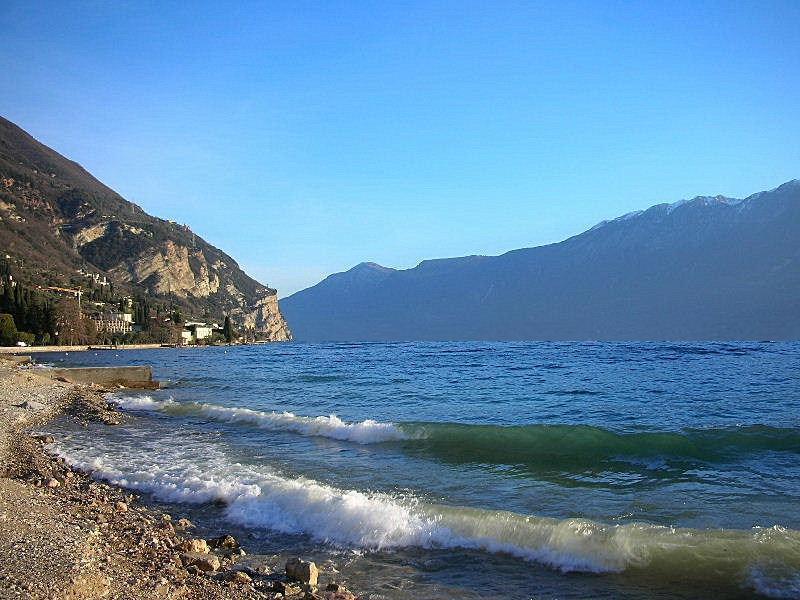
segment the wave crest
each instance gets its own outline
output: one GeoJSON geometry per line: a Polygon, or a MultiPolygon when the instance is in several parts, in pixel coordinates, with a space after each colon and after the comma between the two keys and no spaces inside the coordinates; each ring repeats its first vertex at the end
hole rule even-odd
{"type": "Polygon", "coordinates": [[[779,451],[800,454],[800,428],[763,426],[731,427],[669,431],[618,432],[590,425],[531,424],[511,426],[424,422],[392,423],[369,419],[357,422],[347,422],[335,415],[313,417],[297,415],[291,412],[270,412],[205,403],[178,403],[171,399],[157,400],[150,396],[111,395],[109,399],[125,410],[156,411],[176,416],[197,416],[222,422],[242,424],[275,431],[289,431],[302,435],[323,437],[362,444],[403,442],[406,451],[458,463],[511,464],[558,468],[585,467],[618,460],[644,460],[660,457],[682,460],[714,462],[762,451],[779,451]]]}
{"type": "Polygon", "coordinates": [[[335,415],[311,417],[297,415],[291,412],[261,411],[246,408],[228,407],[207,403],[178,403],[171,399],[157,401],[150,396],[135,396],[113,395],[108,398],[119,407],[129,410],[157,411],[178,416],[197,416],[215,420],[220,422],[244,424],[275,431],[289,431],[303,435],[324,437],[363,444],[368,444],[409,439],[409,435],[394,424],[369,419],[358,422],[347,422],[335,415]]]}
{"type": "Polygon", "coordinates": [[[267,469],[233,463],[216,450],[208,449],[209,464],[201,470],[192,460],[192,450],[161,465],[154,459],[131,454],[98,456],[91,448],[80,447],[67,450],[59,447],[58,452],[70,465],[117,485],[149,493],[161,500],[197,504],[221,501],[226,504],[226,517],[241,526],[305,535],[326,543],[372,550],[409,547],[466,549],[505,554],[546,565],[564,572],[635,572],[644,570],[701,580],[710,578],[722,585],[746,586],[777,597],[792,597],[800,562],[800,532],[778,527],[743,530],[713,530],[681,529],[642,523],[610,525],[584,519],[559,519],[465,507],[427,504],[413,497],[341,489],[304,477],[288,478],[267,469]]]}

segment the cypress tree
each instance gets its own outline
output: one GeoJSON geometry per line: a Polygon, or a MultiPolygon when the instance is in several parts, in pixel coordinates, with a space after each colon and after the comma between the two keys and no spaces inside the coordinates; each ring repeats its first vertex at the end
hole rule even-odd
{"type": "Polygon", "coordinates": [[[1,308],[3,312],[9,312],[13,311],[13,298],[12,298],[10,282],[7,275],[4,280],[3,291],[2,306],[1,308]]]}
{"type": "Polygon", "coordinates": [[[13,299],[13,307],[11,311],[9,311],[13,316],[15,322],[18,328],[24,327],[26,312],[27,308],[25,303],[23,289],[21,285],[18,283],[14,286],[13,299]]]}
{"type": "Polygon", "coordinates": [[[225,317],[223,329],[223,334],[227,342],[232,342],[235,336],[235,332],[232,326],[230,317],[227,314],[225,317]]]}

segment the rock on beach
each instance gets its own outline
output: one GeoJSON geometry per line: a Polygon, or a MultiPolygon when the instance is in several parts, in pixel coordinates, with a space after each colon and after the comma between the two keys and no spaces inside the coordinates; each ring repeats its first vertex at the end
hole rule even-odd
{"type": "Polygon", "coordinates": [[[315,563],[310,561],[306,561],[296,557],[287,560],[285,569],[287,578],[298,582],[312,586],[317,586],[319,571],[315,563]]]}
{"type": "Polygon", "coordinates": [[[208,543],[205,539],[191,539],[183,542],[178,546],[178,549],[184,552],[200,554],[208,554],[210,550],[208,543]]]}

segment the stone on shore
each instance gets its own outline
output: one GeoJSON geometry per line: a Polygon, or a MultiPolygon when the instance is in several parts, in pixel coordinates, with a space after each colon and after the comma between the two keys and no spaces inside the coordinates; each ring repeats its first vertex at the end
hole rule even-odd
{"type": "Polygon", "coordinates": [[[158,529],[167,533],[172,538],[175,534],[175,529],[170,521],[162,520],[157,526],[158,529]]]}
{"type": "Polygon", "coordinates": [[[224,535],[213,539],[209,542],[212,547],[226,549],[235,549],[239,548],[240,544],[233,536],[229,535],[224,535]]]}
{"type": "Polygon", "coordinates": [[[323,595],[324,600],[355,600],[356,596],[343,585],[336,583],[329,583],[323,595]]]}
{"type": "Polygon", "coordinates": [[[237,584],[247,584],[252,582],[252,578],[245,571],[237,570],[232,572],[229,578],[230,581],[237,584]]]}
{"type": "Polygon", "coordinates": [[[297,557],[293,557],[288,560],[285,568],[287,577],[292,580],[312,586],[316,586],[319,572],[314,562],[309,561],[305,561],[297,557]]]}
{"type": "Polygon", "coordinates": [[[45,404],[34,400],[27,400],[15,406],[28,410],[35,410],[37,411],[46,408],[45,404]]]}
{"type": "Polygon", "coordinates": [[[212,554],[195,552],[184,552],[179,556],[184,567],[194,567],[203,572],[211,572],[219,570],[221,563],[218,557],[212,554]]]}
{"type": "Polygon", "coordinates": [[[284,595],[282,596],[287,597],[297,596],[303,593],[303,588],[296,583],[278,581],[274,583],[273,591],[284,595]]]}
{"type": "Polygon", "coordinates": [[[191,529],[195,527],[193,523],[189,519],[181,518],[173,525],[177,531],[185,531],[191,529]]]}
{"type": "Polygon", "coordinates": [[[178,549],[184,552],[202,554],[207,554],[211,551],[206,540],[199,538],[201,539],[193,539],[187,540],[178,545],[178,549]]]}

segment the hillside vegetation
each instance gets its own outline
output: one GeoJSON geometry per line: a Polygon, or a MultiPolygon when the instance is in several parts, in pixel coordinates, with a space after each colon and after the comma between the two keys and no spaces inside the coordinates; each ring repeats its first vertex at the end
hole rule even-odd
{"type": "Polygon", "coordinates": [[[255,330],[264,339],[281,340],[290,339],[289,330],[278,309],[276,291],[254,280],[241,270],[235,260],[194,233],[189,227],[151,216],[100,182],[79,165],[42,144],[8,120],[0,118],[0,252],[16,280],[31,288],[54,286],[86,289],[103,278],[115,287],[115,299],[127,296],[144,300],[155,306],[167,306],[184,314],[218,320],[229,314],[241,327],[255,330]]]}

